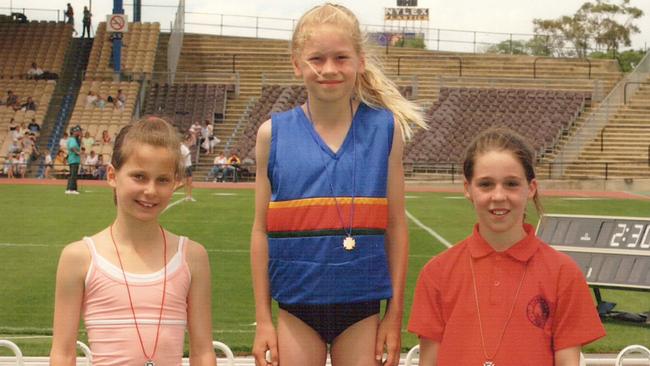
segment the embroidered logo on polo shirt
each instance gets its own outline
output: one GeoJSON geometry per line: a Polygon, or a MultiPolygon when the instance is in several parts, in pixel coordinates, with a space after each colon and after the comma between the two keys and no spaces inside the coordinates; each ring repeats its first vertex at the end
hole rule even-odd
{"type": "Polygon", "coordinates": [[[547,300],[541,295],[537,295],[530,300],[527,307],[527,314],[528,318],[532,324],[538,327],[543,329],[550,316],[550,308],[547,300]]]}

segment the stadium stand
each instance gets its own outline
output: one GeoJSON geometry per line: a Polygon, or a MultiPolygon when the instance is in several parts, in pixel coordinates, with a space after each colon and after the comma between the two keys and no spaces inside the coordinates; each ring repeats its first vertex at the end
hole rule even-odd
{"type": "Polygon", "coordinates": [[[187,131],[193,121],[197,121],[201,122],[207,120],[211,121],[223,119],[225,111],[227,92],[233,90],[233,85],[199,84],[185,84],[179,83],[170,85],[154,83],[149,86],[144,111],[145,114],[156,115],[161,115],[171,122],[181,131],[187,131]]]}
{"type": "Polygon", "coordinates": [[[8,124],[13,117],[17,124],[24,123],[27,125],[32,118],[36,119],[37,124],[42,125],[45,113],[49,104],[56,84],[55,81],[47,81],[41,80],[37,81],[31,80],[0,80],[0,90],[3,92],[0,98],[4,103],[6,96],[6,91],[10,90],[18,96],[19,103],[24,103],[28,96],[32,96],[37,106],[36,111],[19,110],[17,111],[4,105],[0,105],[0,159],[6,156],[8,148],[12,141],[8,137],[8,124]]]}
{"type": "Polygon", "coordinates": [[[289,86],[284,86],[274,85],[262,87],[262,94],[249,113],[242,117],[242,121],[248,121],[243,129],[243,137],[230,149],[243,159],[248,158],[255,160],[254,152],[257,130],[262,123],[271,117],[271,114],[288,110],[305,102],[307,96],[305,88],[299,85],[289,86]]]}
{"type": "MultiPolygon", "coordinates": [[[[155,59],[160,31],[160,27],[159,23],[136,23],[128,22],[128,32],[124,33],[122,57],[121,60],[122,64],[123,74],[135,76],[153,72],[155,59]]],[[[112,80],[113,75],[113,71],[111,63],[112,43],[109,35],[106,31],[106,22],[100,22],[97,28],[95,39],[88,63],[86,74],[86,80],[112,80]]]]}
{"type": "Polygon", "coordinates": [[[429,124],[429,130],[418,133],[405,149],[405,163],[416,164],[458,163],[462,160],[463,149],[476,133],[495,125],[507,126],[529,138],[536,151],[540,154],[551,149],[563,131],[569,128],[582,111],[591,94],[550,90],[475,88],[442,88],[438,99],[427,113],[429,124]]]}
{"type": "MultiPolygon", "coordinates": [[[[374,54],[380,58],[388,75],[404,90],[409,90],[415,101],[428,107],[437,99],[440,88],[456,86],[469,87],[488,87],[518,89],[547,89],[589,93],[596,104],[622,77],[615,60],[570,60],[524,56],[443,53],[419,49],[377,47],[372,49],[374,54]]],[[[230,72],[238,74],[239,96],[228,100],[224,122],[215,125],[215,134],[223,141],[232,139],[233,143],[228,146],[235,146],[245,129],[238,123],[259,97],[263,85],[295,85],[301,82],[293,77],[288,41],[193,34],[185,34],[178,73],[192,73],[198,77],[191,82],[215,82],[210,75],[230,72]]],[[[156,62],[156,71],[162,71],[165,67],[164,54],[159,52],[156,62]]],[[[212,160],[206,157],[201,162],[209,165],[212,160]]]]}
{"type": "Polygon", "coordinates": [[[650,77],[646,84],[642,85],[636,94],[625,104],[621,104],[618,109],[608,121],[597,137],[583,149],[578,159],[578,163],[569,165],[564,175],[569,179],[608,178],[650,178],[650,77]]]}
{"type": "Polygon", "coordinates": [[[64,60],[64,56],[72,37],[72,25],[60,23],[31,21],[26,23],[0,22],[0,48],[3,54],[0,60],[0,79],[25,78],[28,70],[33,62],[37,63],[39,67],[52,73],[60,73],[64,60]]]}
{"type": "MultiPolygon", "coordinates": [[[[88,131],[97,141],[101,140],[102,131],[107,130],[113,140],[119,129],[131,121],[139,89],[139,83],[135,82],[86,81],[84,81],[81,86],[69,125],[80,125],[84,131],[88,131]],[[126,98],[124,108],[115,108],[111,103],[107,102],[103,108],[96,105],[88,103],[86,97],[91,90],[106,99],[109,96],[115,97],[121,88],[126,98]]],[[[112,144],[100,144],[97,153],[107,155],[104,160],[109,161],[112,153],[112,144]]]]}

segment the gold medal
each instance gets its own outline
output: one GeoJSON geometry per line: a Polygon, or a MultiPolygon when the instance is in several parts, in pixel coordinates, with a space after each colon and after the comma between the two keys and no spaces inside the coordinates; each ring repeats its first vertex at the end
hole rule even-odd
{"type": "Polygon", "coordinates": [[[356,242],[354,238],[350,236],[348,236],[344,239],[343,243],[343,247],[348,251],[351,251],[355,249],[356,245],[356,242]]]}
{"type": "Polygon", "coordinates": [[[155,366],[155,363],[151,360],[147,360],[149,361],[145,362],[145,366],[155,366]]]}

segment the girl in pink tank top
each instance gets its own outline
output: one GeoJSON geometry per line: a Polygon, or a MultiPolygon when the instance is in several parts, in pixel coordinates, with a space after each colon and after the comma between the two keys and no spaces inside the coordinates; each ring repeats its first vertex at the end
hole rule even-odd
{"type": "Polygon", "coordinates": [[[199,244],[164,230],[158,222],[158,216],[167,206],[183,175],[180,142],[174,128],[160,118],[146,118],[123,128],[116,138],[112,159],[107,171],[108,184],[113,188],[117,215],[109,227],[92,236],[66,246],[61,255],[57,272],[52,349],[50,355],[51,365],[76,365],[76,342],[79,322],[82,315],[88,335],[94,366],[124,365],[167,366],[180,366],[182,361],[185,328],[189,330],[190,364],[195,365],[217,365],[212,343],[210,269],[206,250],[199,244]]]}

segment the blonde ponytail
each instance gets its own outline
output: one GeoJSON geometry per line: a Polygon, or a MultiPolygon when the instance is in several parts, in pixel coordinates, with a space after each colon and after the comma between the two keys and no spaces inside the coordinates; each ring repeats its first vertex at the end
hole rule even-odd
{"type": "Polygon", "coordinates": [[[355,94],[361,101],[370,106],[376,108],[380,107],[388,109],[393,113],[395,121],[401,130],[404,140],[410,139],[413,134],[412,124],[426,129],[427,125],[424,121],[423,110],[420,106],[404,98],[399,91],[396,85],[384,74],[378,61],[372,56],[366,56],[365,72],[360,74],[355,85],[355,94]]]}

